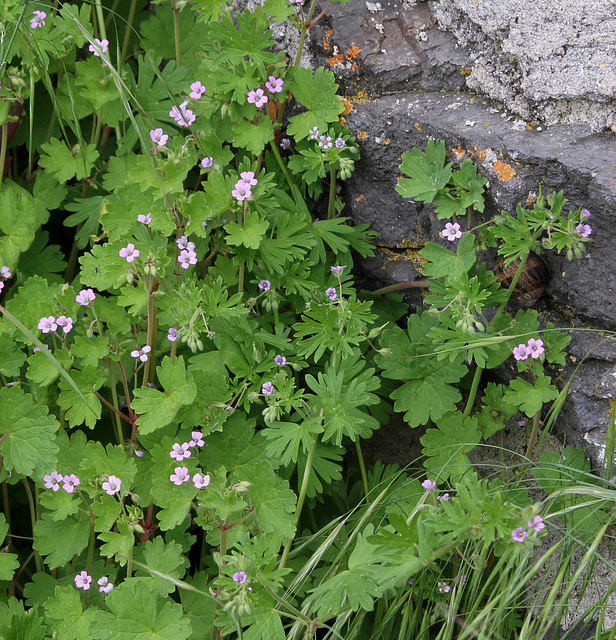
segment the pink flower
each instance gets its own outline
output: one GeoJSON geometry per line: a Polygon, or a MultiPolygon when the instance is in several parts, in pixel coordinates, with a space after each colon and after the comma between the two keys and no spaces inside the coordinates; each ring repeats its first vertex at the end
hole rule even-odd
{"type": "Polygon", "coordinates": [[[255,177],[255,176],[254,172],[250,171],[245,171],[240,174],[241,179],[247,184],[251,187],[257,185],[258,181],[255,177]]]}
{"type": "Polygon", "coordinates": [[[263,89],[259,88],[249,92],[247,96],[247,101],[254,104],[258,109],[264,105],[268,102],[268,97],[264,93],[263,89]]]}
{"type": "Polygon", "coordinates": [[[33,12],[33,16],[30,20],[30,26],[32,29],[39,28],[45,26],[45,19],[47,15],[44,11],[36,10],[33,12]]]}
{"type": "Polygon", "coordinates": [[[187,103],[185,102],[180,105],[179,109],[175,106],[173,106],[168,115],[173,118],[180,126],[188,127],[192,125],[195,121],[196,117],[192,111],[187,108],[187,103]]]}
{"type": "Polygon", "coordinates": [[[38,329],[42,331],[45,334],[50,333],[48,332],[56,331],[57,327],[56,321],[54,316],[49,316],[47,317],[42,317],[39,321],[38,325],[38,329]]]}
{"type": "Polygon", "coordinates": [[[251,197],[252,195],[250,185],[242,180],[240,180],[236,183],[234,191],[232,189],[232,196],[238,200],[238,201],[242,201],[251,197]]]}
{"type": "Polygon", "coordinates": [[[258,287],[260,290],[265,292],[270,290],[271,286],[271,285],[270,281],[266,279],[262,279],[258,284],[258,287]]]}
{"type": "Polygon", "coordinates": [[[201,81],[197,81],[190,84],[191,91],[189,95],[192,99],[199,100],[206,90],[206,87],[202,85],[201,81]]]}
{"type": "Polygon", "coordinates": [[[99,586],[99,592],[107,594],[115,587],[109,580],[108,576],[103,576],[96,582],[99,586]]]}
{"type": "Polygon", "coordinates": [[[4,286],[4,282],[0,282],[0,293],[3,290],[4,286]]]}
{"type": "Polygon", "coordinates": [[[517,542],[524,542],[525,539],[527,535],[526,531],[521,527],[519,527],[512,531],[511,535],[513,540],[517,542]]]}
{"type": "Polygon", "coordinates": [[[138,358],[142,362],[146,362],[148,359],[148,353],[151,352],[151,346],[145,345],[144,347],[134,350],[130,353],[133,358],[138,358]]]}
{"type": "Polygon", "coordinates": [[[587,209],[582,209],[581,214],[584,218],[587,218],[591,216],[591,214],[589,210],[587,209]]]}
{"type": "Polygon", "coordinates": [[[8,266],[2,266],[0,269],[0,277],[7,279],[11,278],[12,275],[10,270],[8,266]]]}
{"type": "Polygon", "coordinates": [[[522,343],[513,349],[513,354],[515,359],[519,361],[521,360],[525,360],[528,358],[527,345],[522,343]]]}
{"type": "Polygon", "coordinates": [[[342,273],[342,272],[346,267],[346,265],[339,265],[337,266],[332,266],[330,269],[331,272],[337,275],[342,273]]]}
{"type": "Polygon", "coordinates": [[[174,458],[177,462],[181,462],[185,458],[191,457],[192,453],[190,450],[190,443],[185,442],[180,445],[179,443],[174,443],[172,446],[172,450],[170,453],[170,457],[174,458]]]}
{"type": "Polygon", "coordinates": [[[91,288],[86,289],[82,289],[76,297],[76,302],[83,306],[88,306],[92,302],[93,302],[96,296],[91,288]]]}
{"type": "Polygon", "coordinates": [[[188,474],[188,467],[176,467],[174,470],[174,474],[170,474],[170,479],[175,485],[179,486],[186,482],[190,481],[190,474],[188,474]]]}
{"type": "Polygon", "coordinates": [[[168,330],[167,337],[168,340],[174,342],[177,340],[178,334],[178,330],[172,327],[168,330]]]}
{"type": "Polygon", "coordinates": [[[44,486],[49,489],[53,489],[54,492],[58,491],[60,487],[60,482],[63,482],[63,476],[56,471],[53,471],[49,474],[44,475],[43,479],[45,484],[44,486]]]}
{"type": "Polygon", "coordinates": [[[76,587],[82,589],[86,591],[90,589],[90,585],[92,581],[92,577],[85,571],[80,572],[74,579],[76,587]]]}
{"type": "Polygon", "coordinates": [[[287,361],[285,356],[279,354],[275,356],[274,361],[278,366],[285,366],[287,361]]]}
{"type": "Polygon", "coordinates": [[[436,487],[437,485],[435,481],[430,479],[427,479],[422,482],[422,487],[427,491],[433,491],[436,487]]]}
{"type": "Polygon", "coordinates": [[[193,251],[186,250],[182,250],[178,256],[178,260],[180,264],[183,269],[188,269],[190,265],[193,265],[197,263],[197,254],[193,251]]]}
{"type": "Polygon", "coordinates": [[[528,342],[528,345],[526,349],[528,355],[535,359],[539,358],[541,354],[543,354],[545,350],[543,346],[543,340],[540,339],[536,340],[531,338],[528,342]]]}
{"type": "Polygon", "coordinates": [[[213,158],[208,156],[209,157],[204,157],[201,161],[200,165],[201,163],[202,168],[207,169],[212,167],[213,165],[213,158]]]}
{"type": "Polygon", "coordinates": [[[333,287],[329,287],[325,292],[326,296],[332,301],[336,300],[338,295],[336,289],[333,287]]]}
{"type": "Polygon", "coordinates": [[[335,139],[335,146],[338,148],[344,148],[346,145],[346,143],[343,138],[339,137],[335,139]]]}
{"type": "Polygon", "coordinates": [[[268,396],[273,394],[274,392],[274,387],[272,382],[268,381],[263,384],[262,387],[261,391],[263,395],[267,395],[268,396]]]}
{"type": "Polygon", "coordinates": [[[129,243],[126,247],[121,248],[119,251],[119,256],[125,258],[128,263],[132,263],[135,259],[137,257],[140,255],[140,250],[136,249],[133,243],[129,243]]]}
{"type": "Polygon", "coordinates": [[[163,146],[167,143],[169,136],[163,133],[163,128],[157,128],[149,131],[151,140],[155,145],[159,146],[163,146]]]}
{"type": "Polygon", "coordinates": [[[193,482],[196,488],[200,489],[208,486],[210,482],[210,476],[206,474],[204,476],[198,473],[193,475],[193,482]]]}
{"type": "Polygon", "coordinates": [[[240,571],[233,574],[232,580],[240,584],[244,584],[247,580],[247,575],[244,571],[240,571]]]}
{"type": "Polygon", "coordinates": [[[592,231],[592,229],[590,225],[586,224],[581,224],[577,225],[576,230],[582,237],[587,237],[591,235],[592,231]]]}
{"type": "Polygon", "coordinates": [[[450,494],[446,492],[446,493],[443,494],[439,496],[437,496],[437,500],[449,501],[451,498],[450,499],[450,494]]]}
{"type": "Polygon", "coordinates": [[[545,524],[541,516],[534,516],[533,520],[529,520],[527,524],[529,528],[537,532],[541,531],[545,528],[545,524]]]}
{"type": "Polygon", "coordinates": [[[461,237],[462,233],[460,230],[460,225],[457,223],[449,223],[449,222],[445,225],[445,229],[441,233],[442,237],[446,238],[447,240],[452,241],[461,237]]]}
{"type": "Polygon", "coordinates": [[[176,239],[176,243],[179,249],[182,250],[194,251],[195,247],[194,243],[188,240],[187,236],[183,235],[181,237],[176,239]]]}
{"type": "Polygon", "coordinates": [[[73,493],[75,488],[80,485],[80,480],[75,474],[63,475],[63,489],[69,493],[73,493]]]}
{"type": "Polygon", "coordinates": [[[122,481],[114,475],[109,475],[108,480],[102,483],[102,488],[107,494],[111,496],[116,494],[120,492],[121,488],[122,481]]]}
{"type": "Polygon", "coordinates": [[[147,226],[151,223],[152,219],[152,216],[150,212],[145,215],[140,213],[137,217],[138,222],[139,222],[147,226]]]}
{"type": "Polygon", "coordinates": [[[90,44],[89,47],[89,51],[93,53],[95,57],[100,57],[101,53],[107,53],[108,49],[109,41],[106,39],[100,40],[94,37],[94,45],[90,44]]]}
{"type": "Polygon", "coordinates": [[[266,88],[272,93],[277,93],[282,92],[282,87],[284,82],[282,78],[277,78],[274,76],[269,76],[268,80],[265,84],[266,88]]]}
{"type": "Polygon", "coordinates": [[[69,317],[63,315],[57,318],[56,322],[58,326],[62,327],[64,333],[67,334],[72,330],[73,326],[73,319],[69,317]]]}
{"type": "Polygon", "coordinates": [[[202,447],[206,444],[203,439],[203,433],[198,431],[191,431],[191,438],[192,438],[189,442],[189,447],[193,447],[197,446],[202,447]]]}

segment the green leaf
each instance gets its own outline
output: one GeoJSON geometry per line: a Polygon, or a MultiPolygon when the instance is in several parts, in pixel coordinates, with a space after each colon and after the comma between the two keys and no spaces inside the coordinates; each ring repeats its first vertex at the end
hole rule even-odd
{"type": "Polygon", "coordinates": [[[187,640],[191,636],[192,630],[189,619],[183,615],[181,605],[162,598],[150,588],[150,582],[142,578],[128,578],[112,590],[105,600],[111,612],[97,611],[91,626],[91,639],[96,640],[187,640]]]}
{"type": "Polygon", "coordinates": [[[85,452],[79,468],[79,477],[91,479],[95,482],[96,480],[104,475],[114,475],[122,481],[122,490],[128,490],[132,487],[136,474],[135,458],[127,456],[127,452],[123,446],[108,444],[104,448],[102,443],[97,441],[89,441],[86,446],[85,452]]]}
{"type": "Polygon", "coordinates": [[[85,199],[78,198],[73,202],[65,205],[65,210],[75,212],[64,220],[64,226],[69,227],[79,227],[75,236],[78,248],[83,249],[90,244],[99,232],[100,217],[105,209],[107,198],[100,196],[93,196],[85,199]]]}
{"type": "Polygon", "coordinates": [[[58,369],[58,364],[66,370],[69,370],[73,360],[71,353],[67,348],[54,350],[53,354],[57,362],[52,360],[41,350],[28,357],[28,367],[26,373],[26,377],[37,384],[43,386],[48,386],[61,375],[58,369]]]}
{"type": "Polygon", "coordinates": [[[337,614],[344,608],[356,611],[362,609],[366,611],[372,611],[374,607],[374,601],[379,594],[379,589],[375,577],[374,569],[361,565],[338,573],[331,578],[321,584],[310,592],[315,603],[317,615],[321,616],[332,613],[337,614]]]}
{"type": "Polygon", "coordinates": [[[100,533],[98,537],[104,543],[100,549],[101,555],[110,558],[114,557],[116,562],[118,562],[121,566],[125,566],[131,554],[135,541],[135,537],[134,533],[125,521],[121,520],[117,524],[117,531],[108,531],[100,533]]]}
{"type": "Polygon", "coordinates": [[[37,274],[50,282],[54,282],[64,284],[64,279],[59,274],[65,270],[67,264],[63,257],[60,247],[56,245],[48,245],[49,237],[48,232],[39,230],[28,250],[21,254],[18,264],[18,272],[25,277],[29,277],[37,274]]]}
{"type": "Polygon", "coordinates": [[[476,258],[474,247],[474,235],[469,232],[464,233],[459,241],[456,254],[449,250],[436,244],[428,242],[419,254],[428,261],[423,267],[424,275],[435,278],[453,276],[457,276],[467,272],[474,265],[476,258]]]}
{"type": "Polygon", "coordinates": [[[268,640],[285,640],[286,636],[281,619],[281,615],[276,609],[270,609],[255,615],[249,616],[246,621],[249,622],[249,627],[243,632],[243,640],[261,640],[266,638],[268,640]]]}
{"type": "MultiPolygon", "coordinates": [[[[0,555],[0,581],[8,581],[12,580],[15,571],[20,565],[17,554],[8,552],[2,552],[0,555]]],[[[0,546],[1,546],[8,532],[8,526],[4,514],[0,514],[0,546]]]]}
{"type": "Polygon", "coordinates": [[[84,424],[90,428],[94,428],[102,413],[102,405],[95,392],[107,381],[104,372],[92,365],[87,365],[82,371],[72,370],[70,374],[79,392],[64,378],[59,383],[62,392],[58,398],[58,403],[66,412],[65,416],[72,428],[84,424]]]}
{"type": "Polygon", "coordinates": [[[476,418],[467,418],[463,420],[461,412],[452,412],[445,415],[437,421],[437,427],[428,429],[425,435],[420,439],[423,446],[423,454],[427,457],[423,465],[443,480],[449,478],[452,482],[456,482],[474,467],[468,458],[466,453],[474,449],[481,439],[481,433],[478,428],[478,424],[476,418]]]}
{"type": "Polygon", "coordinates": [[[41,519],[37,521],[34,527],[34,549],[47,558],[45,560],[50,570],[67,564],[76,555],[80,554],[88,545],[90,520],[86,513],[80,512],[61,521],[56,521],[47,513],[42,514],[41,519]]]}
{"type": "Polygon", "coordinates": [[[56,586],[55,595],[45,602],[45,616],[51,621],[55,637],[59,640],[82,640],[90,636],[90,623],[97,609],[96,607],[89,607],[83,610],[82,596],[71,586],[56,586]]]}
{"type": "Polygon", "coordinates": [[[268,457],[279,460],[282,465],[286,465],[296,462],[300,451],[308,452],[313,444],[315,434],[322,432],[322,427],[314,421],[303,420],[297,423],[293,422],[276,422],[268,423],[266,428],[260,434],[268,440],[265,446],[268,457]]]}
{"type": "Polygon", "coordinates": [[[128,271],[128,267],[126,261],[118,256],[119,248],[109,243],[104,243],[106,244],[93,246],[90,252],[86,253],[79,258],[81,269],[80,278],[82,286],[95,288],[102,291],[117,288],[126,282],[128,271]]]}
{"type": "Polygon", "coordinates": [[[74,177],[78,180],[82,180],[89,176],[99,155],[95,144],[88,144],[84,152],[78,145],[74,145],[70,150],[66,143],[55,138],[51,138],[50,142],[42,144],[41,148],[46,153],[39,158],[39,165],[49,173],[55,176],[60,183],[65,183],[74,177]]]}
{"type": "Polygon", "coordinates": [[[3,465],[9,471],[14,471],[27,476],[31,475],[38,479],[55,468],[56,455],[59,450],[53,437],[60,425],[53,415],[49,415],[46,407],[35,404],[31,395],[25,393],[19,386],[5,387],[0,390],[0,453],[3,458],[3,465]]]}
{"type": "Polygon", "coordinates": [[[540,411],[544,404],[555,399],[558,395],[558,391],[556,387],[551,384],[551,378],[541,374],[536,380],[534,385],[521,378],[516,378],[512,380],[509,387],[505,393],[504,399],[508,403],[518,407],[530,418],[540,411]]]}
{"type": "Polygon", "coordinates": [[[34,240],[36,230],[42,222],[46,221],[48,215],[46,211],[44,216],[37,211],[38,207],[37,202],[29,193],[11,181],[7,180],[3,184],[0,193],[0,264],[15,268],[19,255],[28,249],[34,240]]]}
{"type": "Polygon", "coordinates": [[[489,382],[487,385],[482,400],[484,405],[481,412],[476,415],[484,439],[488,438],[492,435],[506,426],[505,419],[511,418],[516,412],[516,407],[507,403],[504,397],[506,386],[489,382]]]}
{"type": "Polygon", "coordinates": [[[399,180],[396,191],[405,198],[411,198],[428,203],[432,202],[438,191],[445,188],[452,175],[452,163],[445,164],[445,144],[443,140],[436,141],[428,140],[425,153],[418,148],[414,148],[409,152],[405,152],[402,157],[401,171],[411,177],[399,180]]]}
{"type": "Polygon", "coordinates": [[[47,630],[42,619],[36,610],[32,610],[14,615],[10,620],[10,626],[4,626],[0,628],[0,633],[3,640],[44,640],[47,630]]]}
{"type": "Polygon", "coordinates": [[[233,125],[234,141],[235,146],[239,148],[244,148],[254,155],[259,155],[270,141],[274,139],[274,132],[271,120],[268,118],[262,118],[256,123],[245,121],[233,125]]]}
{"type": "Polygon", "coordinates": [[[245,217],[243,226],[235,222],[228,223],[223,227],[228,234],[226,240],[229,245],[236,246],[243,246],[254,249],[258,249],[265,233],[269,227],[269,223],[265,220],[261,219],[258,213],[254,212],[248,212],[245,217]]]}
{"type": "Polygon", "coordinates": [[[167,355],[157,368],[158,379],[165,391],[163,392],[150,388],[139,388],[135,390],[132,407],[136,413],[140,415],[137,422],[141,434],[147,434],[165,426],[173,421],[177,412],[182,406],[191,404],[196,397],[197,389],[190,374],[186,370],[183,357],[177,357],[172,360],[167,355]]]}
{"type": "Polygon", "coordinates": [[[160,536],[138,548],[135,558],[147,566],[147,571],[141,568],[136,575],[147,575],[146,580],[149,584],[152,591],[158,592],[160,596],[165,596],[174,591],[176,587],[174,581],[182,579],[189,564],[188,558],[183,554],[181,545],[173,541],[166,544],[160,536]]]}
{"type": "Polygon", "coordinates": [[[0,362],[0,373],[5,376],[12,377],[19,376],[21,367],[25,361],[27,356],[12,338],[10,335],[5,333],[0,335],[0,352],[2,355],[0,362]]]}
{"type": "Polygon", "coordinates": [[[288,134],[294,136],[299,140],[307,137],[311,129],[316,126],[320,131],[327,130],[329,124],[338,121],[338,116],[344,109],[341,99],[337,94],[337,87],[334,74],[322,67],[317,68],[313,74],[310,69],[299,67],[294,67],[291,80],[286,83],[286,88],[291,91],[295,99],[309,111],[289,118],[288,134]]]}

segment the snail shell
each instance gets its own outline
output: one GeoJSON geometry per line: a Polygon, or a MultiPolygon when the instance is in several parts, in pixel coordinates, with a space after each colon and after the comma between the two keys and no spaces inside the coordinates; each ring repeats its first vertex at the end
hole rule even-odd
{"type": "MultiPolygon", "coordinates": [[[[531,307],[541,298],[548,283],[550,278],[550,273],[549,268],[545,261],[536,253],[530,252],[523,271],[511,296],[511,300],[524,307],[531,307]]],[[[504,267],[505,258],[502,258],[495,266],[493,270],[502,287],[505,288],[509,287],[516,273],[520,263],[519,259],[504,267]]]]}

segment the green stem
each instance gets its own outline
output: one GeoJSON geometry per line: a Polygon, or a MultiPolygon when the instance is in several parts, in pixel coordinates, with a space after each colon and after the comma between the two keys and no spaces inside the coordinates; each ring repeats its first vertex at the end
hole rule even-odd
{"type": "Polygon", "coordinates": [[[355,442],[358,459],[364,489],[364,493],[367,501],[369,501],[368,499],[369,487],[364,458],[363,455],[360,441],[359,440],[355,442]]]}
{"type": "Polygon", "coordinates": [[[102,4],[101,0],[95,0],[96,11],[98,27],[99,34],[101,39],[106,39],[106,31],[105,22],[102,9],[102,4]]]}
{"type": "Polygon", "coordinates": [[[311,25],[311,20],[315,10],[317,2],[317,0],[313,0],[310,7],[307,17],[302,27],[300,37],[297,54],[295,59],[294,66],[298,66],[301,58],[302,53],[307,32],[311,25]]]}
{"type": "Polygon", "coordinates": [[[155,278],[150,291],[148,302],[147,337],[147,343],[151,348],[149,356],[145,364],[143,379],[143,387],[149,382],[153,383],[156,363],[156,355],[157,315],[157,308],[155,302],[155,298],[153,294],[157,287],[158,281],[155,278]]]}
{"type": "Polygon", "coordinates": [[[538,433],[540,424],[541,412],[542,411],[538,411],[535,415],[533,421],[532,429],[527,448],[526,452],[526,456],[529,460],[531,456],[532,456],[538,433]]]}
{"type": "Polygon", "coordinates": [[[175,43],[176,65],[179,69],[181,63],[180,44],[180,32],[179,15],[179,11],[177,8],[175,0],[172,0],[172,6],[174,25],[174,39],[175,43]]]}
{"type": "Polygon", "coordinates": [[[127,50],[130,42],[130,38],[135,14],[136,10],[137,0],[132,0],[130,8],[127,22],[125,35],[123,41],[120,57],[118,65],[118,69],[120,68],[126,57],[127,50]]]}
{"type": "Polygon", "coordinates": [[[8,126],[5,122],[1,127],[0,160],[0,188],[3,180],[6,158],[6,153],[8,141],[8,126]]]}
{"type": "Polygon", "coordinates": [[[113,362],[108,358],[107,366],[113,405],[116,410],[112,412],[114,417],[114,421],[116,433],[116,436],[120,445],[124,445],[124,438],[122,428],[121,418],[119,414],[119,402],[117,394],[116,383],[113,368],[113,362]]]}
{"type": "MultiPolygon", "coordinates": [[[[34,498],[27,478],[24,478],[23,482],[25,487],[28,499],[29,506],[32,525],[33,538],[34,534],[35,525],[37,520],[36,513],[36,502],[34,498]]],[[[43,567],[40,556],[37,551],[35,555],[35,561],[37,572],[43,572],[43,567]]]]}
{"type": "Polygon", "coordinates": [[[328,220],[334,219],[335,214],[335,206],[336,184],[336,172],[334,168],[330,166],[330,184],[328,206],[328,220]]]}
{"type": "Polygon", "coordinates": [[[292,190],[293,186],[294,186],[292,178],[284,161],[277,146],[273,140],[270,145],[272,152],[278,163],[290,189],[292,190]]]}

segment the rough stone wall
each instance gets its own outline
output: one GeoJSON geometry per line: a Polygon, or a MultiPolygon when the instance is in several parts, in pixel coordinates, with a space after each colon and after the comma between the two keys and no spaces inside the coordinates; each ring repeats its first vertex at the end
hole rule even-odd
{"type": "MultiPolygon", "coordinates": [[[[563,386],[575,372],[568,399],[557,425],[569,445],[585,447],[595,467],[602,467],[603,444],[616,397],[616,341],[600,330],[616,330],[616,271],[613,259],[613,237],[616,230],[616,135],[605,131],[613,105],[614,65],[604,66],[615,54],[616,1],[563,0],[559,2],[512,0],[446,0],[426,2],[356,0],[346,5],[333,4],[313,31],[312,52],[316,63],[332,68],[352,109],[345,119],[360,142],[362,159],[344,190],[350,214],[358,222],[366,222],[379,232],[377,255],[362,264],[371,288],[422,278],[419,252],[427,241],[448,244],[437,235],[443,226],[431,206],[405,200],[394,191],[402,153],[416,146],[424,149],[428,139],[443,139],[454,163],[471,156],[489,182],[485,218],[531,202],[541,186],[545,194],[563,189],[572,209],[582,205],[590,210],[593,238],[583,258],[570,262],[550,251],[544,254],[553,275],[545,298],[536,306],[543,320],[574,329],[568,366],[550,372],[563,386]],[[490,63],[495,85],[508,90],[489,90],[494,99],[469,89],[469,84],[479,89],[480,70],[490,63]],[[565,123],[547,125],[558,111],[565,123]],[[576,101],[585,108],[568,109],[576,101]],[[536,122],[541,113],[546,122],[536,122]]],[[[420,293],[409,295],[411,303],[422,304],[420,293]]]]}

